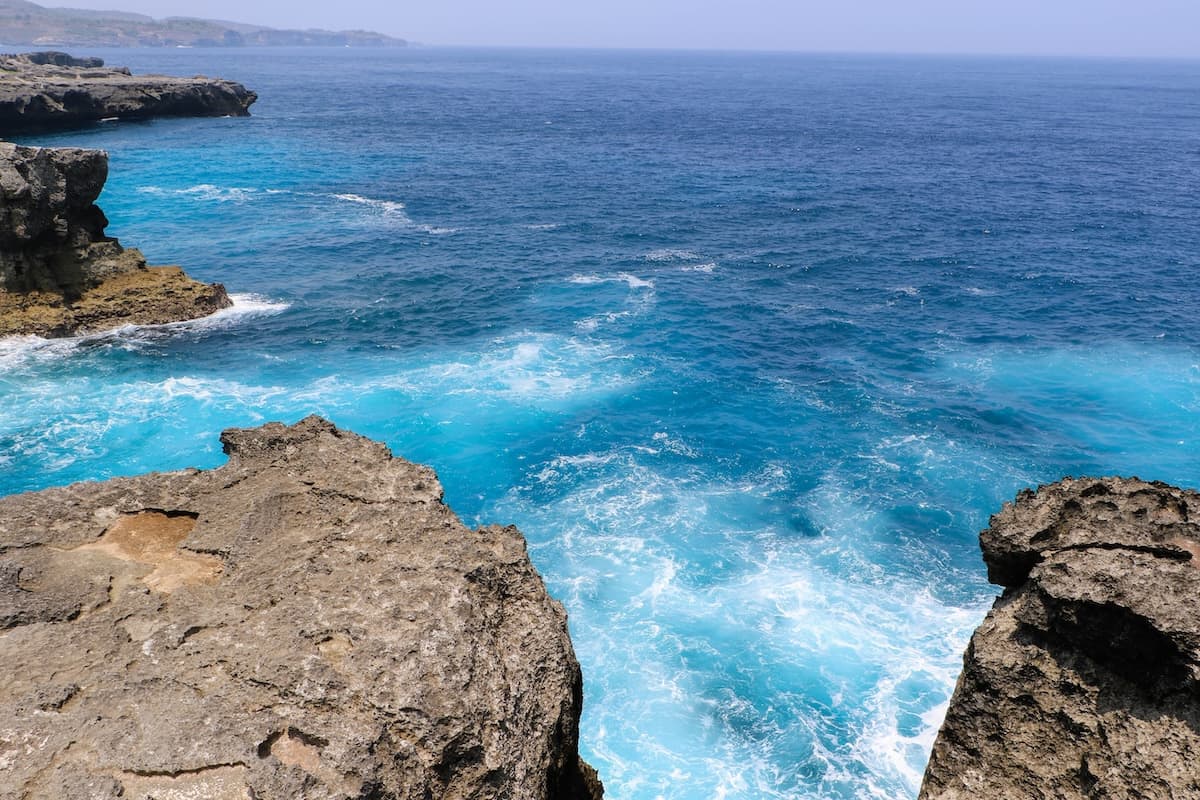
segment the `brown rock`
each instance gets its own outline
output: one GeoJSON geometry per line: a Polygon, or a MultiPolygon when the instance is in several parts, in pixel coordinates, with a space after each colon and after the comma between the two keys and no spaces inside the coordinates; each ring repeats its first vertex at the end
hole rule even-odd
{"type": "Polygon", "coordinates": [[[107,177],[107,155],[100,151],[23,147],[0,142],[0,336],[23,334],[62,336],[98,331],[126,324],[158,324],[197,318],[231,305],[221,285],[206,285],[190,279],[177,267],[148,268],[140,251],[123,248],[117,240],[103,234],[108,221],[95,203],[107,177]]]}
{"type": "Polygon", "coordinates": [[[432,471],[392,457],[385,447],[311,417],[295,425],[228,431],[222,436],[230,462],[213,472],[186,471],[72,486],[0,499],[0,799],[23,798],[489,798],[512,800],[597,800],[603,790],[576,750],[582,683],[560,605],[548,597],[516,528],[467,529],[441,501],[442,491],[432,471]]]}
{"type": "Polygon", "coordinates": [[[1068,480],[1023,493],[994,517],[980,537],[991,580],[1007,587],[970,642],[961,675],[927,769],[920,797],[929,800],[996,798],[1200,798],[1200,571],[1196,558],[1200,553],[1200,494],[1131,478],[1068,480]]]}

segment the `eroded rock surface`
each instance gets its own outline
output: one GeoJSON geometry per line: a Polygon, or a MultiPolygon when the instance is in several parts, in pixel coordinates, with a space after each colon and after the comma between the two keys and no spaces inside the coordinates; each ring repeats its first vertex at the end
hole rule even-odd
{"type": "Polygon", "coordinates": [[[231,304],[224,288],[220,284],[207,285],[190,279],[177,267],[149,267],[139,250],[123,248],[116,239],[103,235],[108,222],[95,202],[107,179],[107,154],[93,150],[25,147],[0,142],[0,336],[23,334],[61,336],[98,331],[126,324],[159,324],[203,317],[231,304]]]}
{"type": "Polygon", "coordinates": [[[313,417],[294,425],[227,431],[221,436],[230,461],[218,470],[163,473],[0,498],[0,798],[257,798],[597,800],[602,792],[593,772],[576,754],[582,682],[561,606],[548,596],[516,528],[467,529],[442,502],[442,490],[433,471],[392,457],[386,448],[313,417]]]}
{"type": "Polygon", "coordinates": [[[258,95],[236,82],[205,77],[183,78],[158,75],[132,75],[128,69],[104,67],[101,59],[77,58],[58,51],[0,56],[0,136],[10,136],[18,133],[77,128],[107,119],[131,120],[165,117],[247,116],[258,95]]]}
{"type": "Polygon", "coordinates": [[[994,517],[980,538],[990,579],[1006,589],[971,640],[957,686],[925,776],[921,797],[928,800],[1047,798],[1099,798],[1114,800],[1200,797],[1200,526],[1200,494],[1136,479],[1068,479],[1021,495],[994,517]]]}

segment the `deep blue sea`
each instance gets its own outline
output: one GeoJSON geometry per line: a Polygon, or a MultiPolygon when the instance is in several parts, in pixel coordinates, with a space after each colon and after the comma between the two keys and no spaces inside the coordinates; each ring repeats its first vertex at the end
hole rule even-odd
{"type": "Polygon", "coordinates": [[[98,52],[137,71],[224,75],[260,92],[253,117],[107,124],[87,131],[21,141],[108,149],[112,173],[100,202],[122,242],[236,293],[238,307],[209,321],[53,343],[29,339],[0,342],[0,494],[151,470],[220,465],[220,430],[318,413],[438,469],[450,503],[469,524],[517,523],[552,592],[566,604],[587,687],[582,746],[615,799],[913,798],[969,636],[994,598],[978,552],[977,531],[1016,490],[1068,474],[1126,474],[1200,486],[1200,63],[751,54],[487,50],[194,50],[98,52]]]}

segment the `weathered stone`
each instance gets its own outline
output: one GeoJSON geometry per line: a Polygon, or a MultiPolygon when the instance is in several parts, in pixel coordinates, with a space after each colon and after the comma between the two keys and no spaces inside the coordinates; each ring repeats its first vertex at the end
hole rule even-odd
{"type": "Polygon", "coordinates": [[[1200,567],[1200,494],[1131,478],[1067,480],[1024,493],[993,517],[980,539],[991,579],[1007,588],[971,640],[960,678],[926,772],[921,798],[931,800],[994,798],[1200,798],[1200,567]]]}
{"type": "Polygon", "coordinates": [[[127,68],[106,68],[101,59],[77,58],[58,51],[0,56],[0,136],[37,131],[70,129],[90,125],[105,119],[133,120],[166,117],[247,116],[258,95],[236,82],[205,77],[183,78],[158,75],[132,75],[127,68]]]}
{"type": "Polygon", "coordinates": [[[96,57],[74,57],[67,53],[59,51],[39,51],[23,54],[19,56],[35,65],[50,65],[64,67],[100,68],[104,66],[103,59],[96,57]]]}
{"type": "Polygon", "coordinates": [[[0,499],[0,798],[328,798],[596,800],[603,790],[576,752],[582,681],[561,606],[548,596],[516,528],[467,529],[445,505],[433,471],[392,457],[386,448],[313,417],[296,424],[227,431],[222,438],[230,461],[217,470],[180,472],[81,484],[0,499]]]}
{"type": "Polygon", "coordinates": [[[107,178],[107,155],[101,151],[66,148],[33,148],[0,142],[0,336],[19,334],[59,336],[98,331],[126,324],[158,324],[203,317],[231,304],[223,286],[202,284],[189,278],[177,267],[148,268],[140,251],[123,248],[116,239],[103,235],[108,220],[95,204],[107,178]]]}

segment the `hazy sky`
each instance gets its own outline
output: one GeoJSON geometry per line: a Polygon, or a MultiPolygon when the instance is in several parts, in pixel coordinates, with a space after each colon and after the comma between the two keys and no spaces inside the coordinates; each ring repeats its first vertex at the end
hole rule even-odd
{"type": "Polygon", "coordinates": [[[43,4],[136,11],[157,16],[192,15],[285,27],[366,28],[430,44],[759,49],[837,51],[987,53],[1200,57],[1200,0],[507,0],[422,0],[418,2],[386,2],[382,0],[323,0],[319,3],[271,0],[42,0],[43,4]]]}

